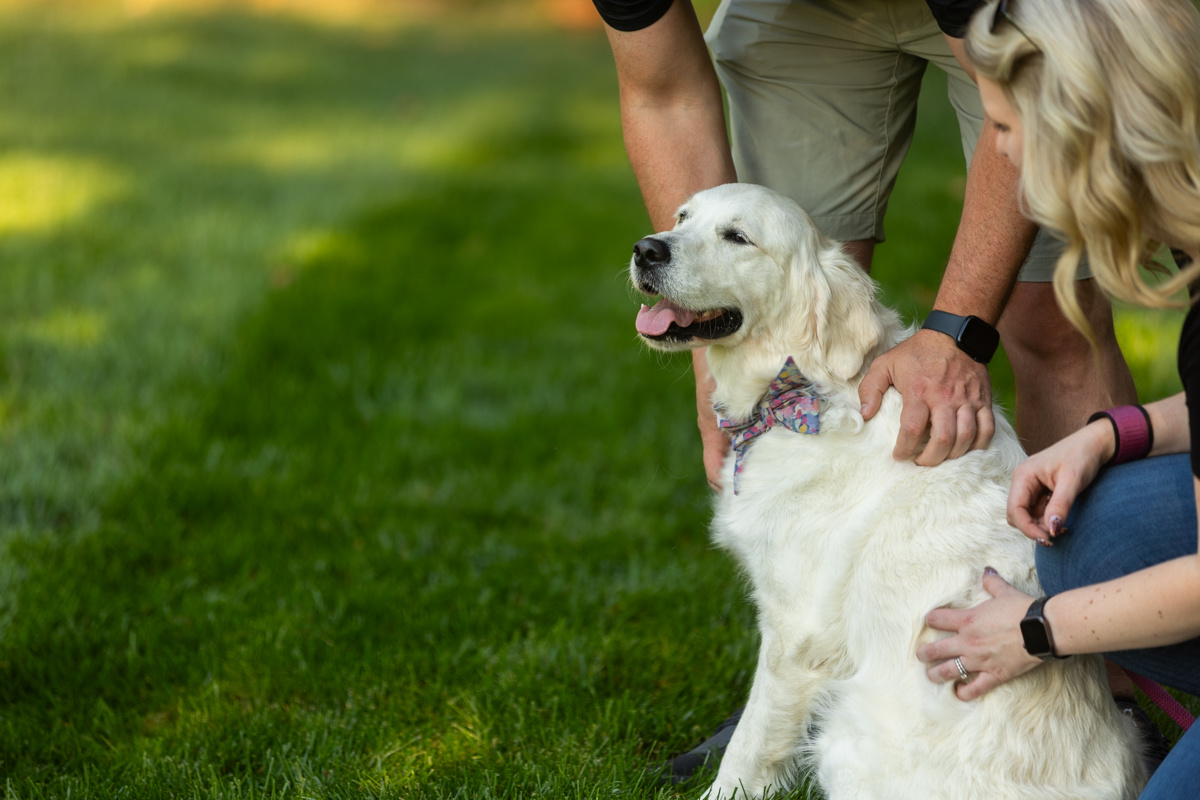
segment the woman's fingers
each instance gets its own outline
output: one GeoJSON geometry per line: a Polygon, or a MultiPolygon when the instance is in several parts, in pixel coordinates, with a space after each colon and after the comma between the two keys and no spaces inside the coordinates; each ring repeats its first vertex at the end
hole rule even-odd
{"type": "Polygon", "coordinates": [[[1041,511],[1047,504],[1052,487],[1037,472],[1029,468],[1029,461],[1014,471],[1007,507],[1007,517],[1009,524],[1016,528],[1029,538],[1041,542],[1048,539],[1049,528],[1043,528],[1040,523],[1043,517],[1041,511]]]}
{"type": "Polygon", "coordinates": [[[962,625],[965,617],[970,612],[964,609],[938,608],[929,612],[926,616],[926,625],[937,630],[957,632],[962,625]]]}
{"type": "Polygon", "coordinates": [[[980,673],[971,676],[971,680],[956,687],[956,693],[960,700],[969,701],[976,699],[1002,683],[1003,680],[988,673],[980,673]]]}

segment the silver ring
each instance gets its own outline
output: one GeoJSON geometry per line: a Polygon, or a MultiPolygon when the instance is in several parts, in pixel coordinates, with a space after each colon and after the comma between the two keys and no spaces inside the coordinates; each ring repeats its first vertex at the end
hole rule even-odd
{"type": "Polygon", "coordinates": [[[962,662],[960,657],[955,657],[954,663],[959,673],[962,682],[966,683],[969,682],[969,675],[962,662]]]}

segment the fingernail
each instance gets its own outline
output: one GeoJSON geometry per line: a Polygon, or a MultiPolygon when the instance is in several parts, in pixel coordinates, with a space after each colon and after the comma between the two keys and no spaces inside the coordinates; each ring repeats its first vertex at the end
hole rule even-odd
{"type": "Polygon", "coordinates": [[[1052,515],[1049,519],[1050,536],[1054,537],[1058,536],[1062,531],[1063,519],[1057,515],[1052,515]]]}
{"type": "Polygon", "coordinates": [[[1040,538],[1036,541],[1041,545],[1045,547],[1051,547],[1052,543],[1046,538],[1040,538]]]}
{"type": "Polygon", "coordinates": [[[867,411],[868,407],[867,404],[862,404],[860,407],[860,414],[865,415],[867,411]]]}
{"type": "Polygon", "coordinates": [[[998,573],[993,567],[987,566],[984,571],[985,576],[990,575],[998,575],[998,573]]]}

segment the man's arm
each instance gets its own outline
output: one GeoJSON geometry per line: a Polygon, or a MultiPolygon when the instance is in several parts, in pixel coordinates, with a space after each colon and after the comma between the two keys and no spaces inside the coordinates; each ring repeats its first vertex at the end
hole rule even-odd
{"type": "MultiPolygon", "coordinates": [[[[859,389],[865,419],[874,416],[888,387],[894,384],[904,397],[900,434],[893,455],[898,461],[911,458],[928,428],[930,441],[914,462],[927,467],[988,445],[994,432],[990,380],[985,366],[970,359],[945,333],[923,330],[875,360],[859,389]]],[[[974,315],[996,326],[1036,233],[1036,226],[1022,215],[1018,200],[1019,171],[995,150],[995,127],[986,118],[968,173],[963,212],[951,255],[933,307],[961,316],[974,315]]],[[[974,72],[963,52],[961,40],[947,37],[956,56],[973,78],[974,72]]]]}
{"type": "MultiPolygon", "coordinates": [[[[641,31],[624,32],[606,28],[617,69],[625,146],[655,231],[671,229],[675,210],[694,192],[736,180],[726,129],[722,95],[691,0],[677,0],[661,19],[641,31]]],[[[716,423],[710,400],[713,387],[703,349],[692,352],[697,391],[698,422],[703,444],[705,470],[710,485],[719,490],[719,471],[729,442],[716,423]]]]}
{"type": "Polygon", "coordinates": [[[655,231],[671,229],[674,212],[692,193],[736,180],[727,135],[720,87],[690,0],[677,0],[661,19],[641,31],[624,32],[606,27],[617,70],[625,146],[655,231]]]}

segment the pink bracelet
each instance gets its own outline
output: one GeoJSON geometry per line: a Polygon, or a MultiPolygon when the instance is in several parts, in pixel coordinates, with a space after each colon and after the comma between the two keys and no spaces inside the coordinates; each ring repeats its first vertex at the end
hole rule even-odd
{"type": "Polygon", "coordinates": [[[1153,444],[1153,432],[1148,413],[1142,405],[1126,405],[1098,412],[1092,415],[1088,420],[1088,424],[1102,418],[1106,418],[1112,423],[1115,437],[1115,447],[1113,455],[1104,466],[1110,466],[1140,459],[1149,454],[1153,444]]]}

